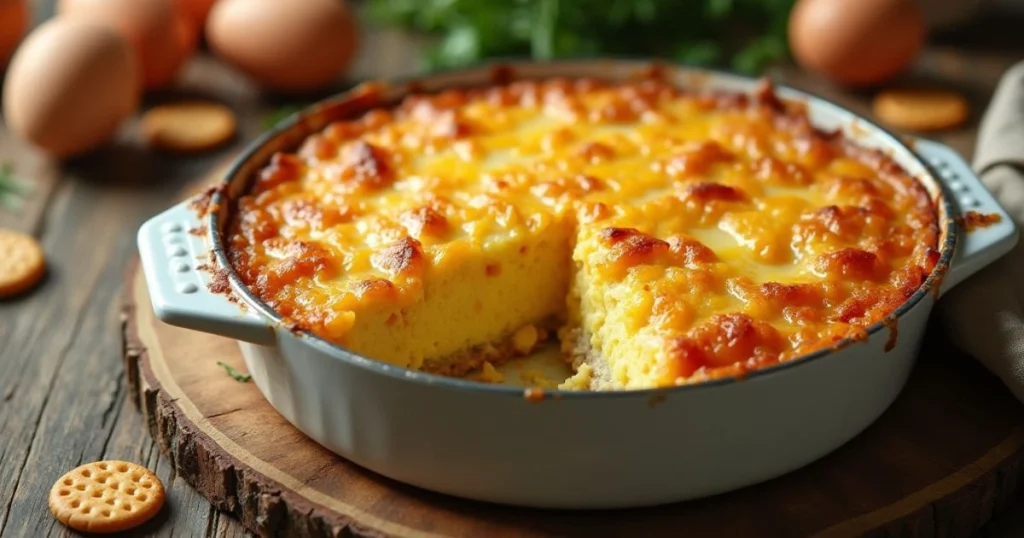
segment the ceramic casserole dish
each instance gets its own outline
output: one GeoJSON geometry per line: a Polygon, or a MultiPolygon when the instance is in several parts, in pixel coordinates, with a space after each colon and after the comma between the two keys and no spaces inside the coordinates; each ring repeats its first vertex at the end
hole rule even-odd
{"type": "MultiPolygon", "coordinates": [[[[535,391],[525,398],[523,388],[493,385],[413,371],[363,357],[307,332],[295,331],[244,285],[227,260],[223,234],[234,200],[247,191],[249,180],[276,152],[291,149],[332,121],[366,111],[360,92],[343,92],[291,117],[251,144],[204,200],[205,211],[196,211],[197,199],[178,204],[143,224],[138,235],[142,265],[156,314],[164,322],[237,340],[254,382],[277,411],[309,437],[352,462],[390,478],[420,487],[465,498],[523,506],[578,509],[644,506],[708,496],[767,480],[806,465],[836,449],[870,425],[899,394],[915,361],[931,309],[941,294],[1008,251],[1018,239],[1013,223],[960,156],[944,145],[919,139],[909,145],[870,122],[834,104],[792,88],[777,87],[780,99],[805,102],[813,125],[826,130],[840,129],[855,143],[883,151],[921,183],[935,202],[939,225],[939,262],[922,286],[884,322],[868,328],[866,337],[737,377],[663,389],[614,391],[535,391]],[[999,222],[967,232],[957,219],[968,211],[1000,215],[999,222]],[[211,265],[222,269],[213,287],[230,288],[228,294],[211,292],[211,265]]],[[[384,85],[376,103],[393,103],[412,90],[430,92],[491,82],[496,73],[512,78],[581,77],[622,80],[650,66],[642,60],[575,60],[488,65],[384,85]]],[[[666,66],[664,74],[678,86],[753,93],[758,81],[738,75],[666,66]]]]}

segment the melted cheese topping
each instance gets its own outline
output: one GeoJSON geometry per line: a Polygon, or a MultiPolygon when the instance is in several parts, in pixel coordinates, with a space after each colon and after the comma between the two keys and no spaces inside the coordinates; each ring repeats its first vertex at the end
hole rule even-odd
{"type": "Polygon", "coordinates": [[[918,288],[937,261],[937,216],[924,188],[885,156],[850,145],[840,134],[815,131],[799,107],[778,101],[767,86],[755,96],[686,93],[656,79],[618,83],[556,79],[408,97],[394,109],[374,109],[357,119],[337,122],[308,138],[296,153],[277,153],[255,180],[251,193],[241,199],[228,239],[231,262],[258,296],[297,326],[376,359],[428,370],[432,360],[506,337],[523,325],[554,323],[580,374],[569,386],[596,388],[646,387],[690,382],[787,360],[856,335],[891,313],[918,288]]]}

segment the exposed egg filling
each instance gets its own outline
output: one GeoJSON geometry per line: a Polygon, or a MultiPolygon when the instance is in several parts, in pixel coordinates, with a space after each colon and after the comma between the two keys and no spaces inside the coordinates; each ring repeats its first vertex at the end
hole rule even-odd
{"type": "Polygon", "coordinates": [[[367,357],[409,368],[454,375],[529,352],[546,338],[557,336],[576,374],[561,387],[602,390],[680,385],[760,368],[832,346],[885,318],[916,291],[937,262],[938,217],[926,189],[886,156],[851,144],[842,134],[815,130],[801,106],[776,100],[769,84],[753,95],[685,91],[657,78],[615,83],[589,79],[526,81],[408,97],[395,107],[373,109],[355,119],[335,122],[308,138],[295,153],[277,153],[255,179],[250,193],[240,199],[228,236],[230,261],[253,292],[294,325],[367,357]]]}

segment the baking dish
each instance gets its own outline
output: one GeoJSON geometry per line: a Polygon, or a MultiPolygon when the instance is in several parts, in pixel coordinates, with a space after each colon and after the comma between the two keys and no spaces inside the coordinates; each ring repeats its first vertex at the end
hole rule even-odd
{"type": "MultiPolygon", "coordinates": [[[[613,392],[530,391],[449,378],[407,370],[360,356],[284,324],[274,312],[246,289],[227,261],[220,235],[233,199],[245,191],[248,179],[277,151],[291,148],[332,120],[356,114],[370,105],[394,101],[410,91],[432,91],[491,82],[496,73],[506,78],[573,77],[623,79],[651,66],[643,60],[577,60],[552,62],[513,62],[439,74],[384,86],[371,104],[358,89],[329,99],[291,117],[253,143],[236,161],[210,198],[185,201],[144,223],[138,237],[142,265],[156,315],[166,323],[237,339],[249,370],[266,399],[292,424],[325,447],[359,465],[396,480],[435,491],[485,501],[546,508],[607,508],[651,505],[712,495],[763,481],[801,467],[839,447],[873,422],[899,394],[915,361],[930,311],[940,294],[1008,251],[1018,239],[1011,219],[954,150],[934,142],[917,140],[912,147],[879,127],[834,104],[792,88],[778,87],[778,97],[806,101],[812,123],[823,129],[840,129],[856,143],[883,150],[924,185],[936,202],[940,225],[940,260],[922,287],[887,320],[870,328],[866,338],[734,378],[675,388],[613,392]],[[999,214],[999,222],[967,233],[956,219],[967,211],[999,214]],[[230,288],[230,297],[210,291],[210,265],[225,268],[215,284],[230,288]],[[199,217],[196,201],[209,202],[208,210],[199,217]]],[[[716,90],[753,92],[758,81],[732,74],[686,68],[663,67],[676,84],[716,90]]]]}

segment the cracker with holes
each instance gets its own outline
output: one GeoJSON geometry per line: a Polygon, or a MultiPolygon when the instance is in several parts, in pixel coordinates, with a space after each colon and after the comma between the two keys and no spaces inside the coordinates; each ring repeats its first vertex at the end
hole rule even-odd
{"type": "Polygon", "coordinates": [[[148,469],[133,463],[121,461],[101,461],[82,465],[62,476],[51,489],[48,502],[50,510],[61,523],[75,530],[94,533],[107,533],[123,531],[136,527],[150,519],[159,512],[165,501],[165,493],[163,485],[157,476],[148,469]]]}
{"type": "Polygon", "coordinates": [[[0,229],[0,298],[16,295],[28,290],[37,284],[46,273],[46,259],[40,244],[32,237],[13,230],[0,229]]]}

